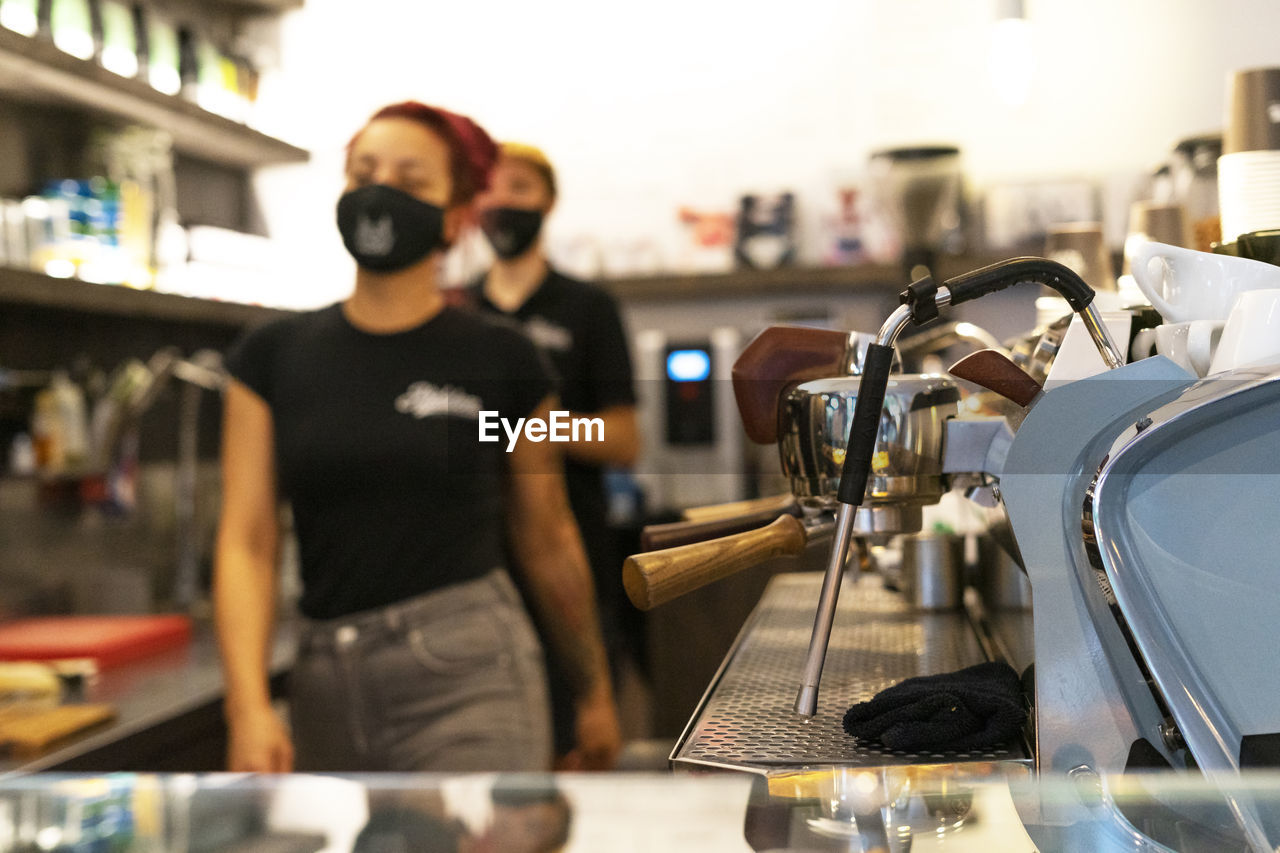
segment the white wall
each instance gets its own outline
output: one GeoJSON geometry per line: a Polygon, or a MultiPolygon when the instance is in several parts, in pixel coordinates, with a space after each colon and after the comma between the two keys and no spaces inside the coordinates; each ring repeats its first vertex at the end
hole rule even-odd
{"type": "Polygon", "coordinates": [[[259,182],[270,231],[303,258],[295,287],[323,302],[344,294],[352,276],[332,223],[344,142],[375,108],[410,96],[470,114],[498,137],[532,141],[546,149],[560,170],[563,200],[550,228],[553,249],[588,234],[607,252],[648,239],[671,265],[679,255],[678,205],[728,210],[742,191],[792,188],[798,191],[806,225],[831,202],[834,184],[860,175],[869,150],[890,144],[948,140],[961,145],[972,184],[1006,178],[1080,176],[1096,179],[1106,188],[1110,234],[1123,234],[1124,212],[1141,179],[1182,136],[1221,127],[1227,73],[1234,68],[1280,64],[1280,2],[1265,0],[1027,0],[1037,57],[1026,104],[1013,109],[998,99],[988,76],[993,0],[651,0],[631,5],[582,0],[497,0],[440,4],[398,0],[309,0],[281,29],[281,71],[264,81],[261,126],[313,151],[309,165],[271,170],[259,182]]]}

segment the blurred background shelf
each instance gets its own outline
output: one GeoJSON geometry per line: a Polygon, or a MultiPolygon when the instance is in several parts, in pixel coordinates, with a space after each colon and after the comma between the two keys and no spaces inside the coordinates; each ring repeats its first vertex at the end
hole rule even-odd
{"type": "Polygon", "coordinates": [[[0,305],[78,312],[82,314],[115,316],[180,323],[236,327],[252,325],[290,312],[258,306],[193,298],[178,295],[136,290],[121,286],[94,284],[72,279],[62,279],[20,269],[0,268],[0,305]]]}
{"type": "MultiPolygon", "coordinates": [[[[237,303],[216,301],[52,277],[38,272],[0,267],[0,305],[23,306],[158,320],[232,326],[244,326],[291,313],[287,310],[237,303]]],[[[791,293],[814,295],[846,293],[852,291],[883,291],[892,296],[908,283],[906,272],[896,265],[868,264],[848,267],[796,267],[767,270],[745,270],[713,274],[675,274],[602,279],[601,283],[622,302],[635,302],[751,296],[776,296],[791,293]]],[[[939,262],[938,273],[943,279],[1002,260],[998,254],[946,257],[939,262]]]]}
{"type": "MultiPolygon", "coordinates": [[[[907,272],[898,264],[863,264],[843,267],[785,267],[767,270],[744,269],[721,273],[685,274],[603,278],[599,283],[624,302],[655,300],[718,298],[767,295],[800,291],[808,295],[879,289],[895,293],[909,283],[907,272]]],[[[939,259],[936,272],[941,280],[1002,260],[1005,255],[983,254],[975,255],[945,256],[939,259]]]]}
{"type": "Polygon", "coordinates": [[[0,95],[7,100],[46,105],[55,104],[76,108],[96,117],[126,123],[139,123],[170,132],[177,151],[224,166],[251,167],[308,161],[309,152],[234,121],[209,112],[177,96],[162,94],[143,81],[121,77],[90,61],[68,55],[43,38],[30,38],[0,27],[0,95]]]}
{"type": "Polygon", "coordinates": [[[280,13],[300,9],[304,4],[304,0],[218,0],[214,5],[236,11],[241,11],[249,13],[280,13]]]}

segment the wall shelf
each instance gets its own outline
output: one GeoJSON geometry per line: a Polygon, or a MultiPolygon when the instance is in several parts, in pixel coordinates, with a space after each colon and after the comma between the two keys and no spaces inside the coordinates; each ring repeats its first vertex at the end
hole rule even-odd
{"type": "MultiPolygon", "coordinates": [[[[283,309],[208,300],[53,277],[27,270],[0,267],[0,306],[20,306],[176,322],[241,327],[294,313],[283,309]]],[[[863,265],[851,267],[809,268],[788,268],[773,270],[744,270],[730,273],[659,276],[604,279],[599,283],[623,302],[716,299],[784,295],[788,293],[835,294],[858,290],[879,290],[894,295],[907,283],[905,273],[895,265],[863,265]]],[[[1003,256],[963,256],[945,258],[938,266],[938,273],[945,278],[995,262],[1003,256]]]]}
{"type": "MultiPolygon", "coordinates": [[[[743,269],[724,273],[605,278],[598,282],[624,303],[654,300],[717,299],[758,296],[775,296],[789,292],[816,294],[878,289],[895,294],[908,284],[907,274],[899,264],[863,264],[843,267],[787,267],[770,270],[743,269]]],[[[942,256],[935,271],[941,278],[948,278],[1004,259],[1004,255],[942,256]]]]}
{"type": "Polygon", "coordinates": [[[305,0],[218,0],[217,5],[242,11],[258,13],[280,13],[302,8],[305,0]]]}
{"type": "Polygon", "coordinates": [[[160,321],[230,327],[244,327],[292,312],[258,306],[208,300],[100,284],[93,284],[73,279],[61,279],[20,269],[0,268],[0,306],[14,306],[146,319],[160,321]]]}
{"type": "Polygon", "coordinates": [[[229,166],[251,168],[274,164],[306,162],[310,154],[305,150],[218,115],[209,112],[184,99],[160,93],[141,80],[120,77],[96,64],[64,53],[45,38],[30,38],[0,27],[0,97],[29,103],[65,105],[114,122],[138,123],[168,131],[173,136],[175,149],[190,156],[229,166]]]}

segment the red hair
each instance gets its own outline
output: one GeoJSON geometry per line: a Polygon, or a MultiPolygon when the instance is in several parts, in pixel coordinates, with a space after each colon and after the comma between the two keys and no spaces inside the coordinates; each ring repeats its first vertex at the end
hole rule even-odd
{"type": "MultiPolygon", "coordinates": [[[[415,101],[405,101],[384,106],[373,114],[364,127],[380,119],[397,118],[413,121],[429,129],[441,137],[450,151],[452,187],[450,203],[454,205],[466,205],[488,187],[490,174],[498,158],[499,149],[487,132],[468,117],[415,101]]],[[[348,153],[365,128],[361,128],[346,145],[348,153]]]]}

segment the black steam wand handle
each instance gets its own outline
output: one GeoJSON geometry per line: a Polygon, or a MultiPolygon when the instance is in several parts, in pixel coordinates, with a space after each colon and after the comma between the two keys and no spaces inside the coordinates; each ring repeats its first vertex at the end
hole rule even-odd
{"type": "Polygon", "coordinates": [[[957,305],[1023,282],[1040,284],[1050,287],[1064,297],[1075,312],[1083,312],[1093,301],[1096,293],[1072,270],[1059,262],[1037,257],[1019,257],[998,262],[947,280],[944,285],[951,291],[951,305],[957,305]]]}
{"type": "MultiPolygon", "coordinates": [[[[1032,283],[1047,286],[1062,295],[1081,319],[1106,365],[1113,370],[1125,364],[1124,354],[1112,337],[1094,303],[1095,292],[1074,271],[1058,262],[1038,257],[1021,257],[998,262],[947,280],[942,288],[950,292],[950,304],[960,304],[1020,283],[1032,283]]],[[[912,320],[921,326],[938,315],[935,296],[941,289],[927,276],[910,285],[901,295],[902,302],[910,309],[912,320]]]]}
{"type": "Polygon", "coordinates": [[[845,454],[837,496],[841,503],[855,507],[861,506],[870,476],[884,401],[895,352],[894,346],[871,343],[868,348],[861,376],[845,454]]]}

